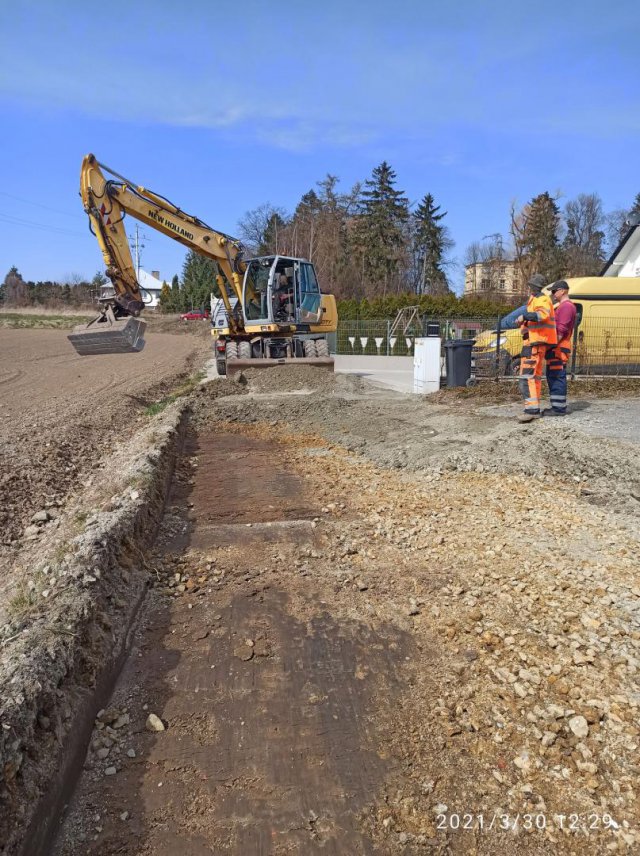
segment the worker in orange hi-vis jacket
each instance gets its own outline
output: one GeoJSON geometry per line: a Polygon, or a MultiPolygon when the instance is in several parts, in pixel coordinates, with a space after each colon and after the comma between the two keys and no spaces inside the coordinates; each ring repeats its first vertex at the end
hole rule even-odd
{"type": "Polygon", "coordinates": [[[525,423],[541,417],[540,405],[542,375],[545,357],[549,347],[557,344],[557,336],[553,303],[550,297],[541,292],[545,285],[545,278],[540,274],[534,274],[528,281],[530,296],[524,313],[517,319],[523,338],[523,344],[520,368],[520,387],[525,403],[524,413],[519,417],[519,421],[525,423]]]}

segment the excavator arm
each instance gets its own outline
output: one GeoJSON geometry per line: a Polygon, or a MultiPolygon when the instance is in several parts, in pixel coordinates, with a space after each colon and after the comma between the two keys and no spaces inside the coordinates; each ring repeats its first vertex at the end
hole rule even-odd
{"type": "Polygon", "coordinates": [[[95,155],[89,154],[83,160],[81,172],[81,198],[93,232],[98,240],[106,266],[106,274],[113,284],[114,297],[103,299],[100,315],[85,327],[75,328],[69,339],[80,355],[140,351],[143,346],[144,321],[136,320],[145,307],[131,254],[123,220],[127,214],[195,251],[215,261],[219,271],[217,282],[228,316],[231,333],[242,332],[242,321],[233,311],[229,296],[229,290],[242,302],[243,246],[239,241],[210,227],[198,218],[186,213],[163,197],[124,178],[96,160],[95,155]]]}

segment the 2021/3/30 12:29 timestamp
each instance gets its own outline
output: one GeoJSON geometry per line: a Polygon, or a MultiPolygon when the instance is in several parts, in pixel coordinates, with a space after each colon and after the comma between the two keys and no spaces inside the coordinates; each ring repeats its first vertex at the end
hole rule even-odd
{"type": "Polygon", "coordinates": [[[620,828],[620,824],[610,815],[606,813],[601,814],[593,813],[586,814],[574,813],[561,814],[557,813],[548,816],[542,812],[509,814],[497,812],[488,813],[453,812],[436,816],[436,827],[440,830],[481,830],[492,831],[543,830],[553,827],[569,831],[614,831],[620,828]]]}

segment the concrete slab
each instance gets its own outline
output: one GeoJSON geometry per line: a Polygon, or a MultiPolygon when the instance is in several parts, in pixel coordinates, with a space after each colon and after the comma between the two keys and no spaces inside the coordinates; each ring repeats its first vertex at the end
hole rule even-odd
{"type": "Polygon", "coordinates": [[[335,355],[335,372],[358,375],[380,386],[407,393],[413,393],[413,357],[362,356],[340,355],[335,355]]]}

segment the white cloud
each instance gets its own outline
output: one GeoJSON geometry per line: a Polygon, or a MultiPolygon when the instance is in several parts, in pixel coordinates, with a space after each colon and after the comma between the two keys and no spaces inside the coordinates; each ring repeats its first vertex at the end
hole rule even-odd
{"type": "MultiPolygon", "coordinates": [[[[111,17],[101,17],[98,23],[46,4],[25,4],[22,15],[7,16],[0,46],[5,71],[0,79],[0,94],[14,101],[127,122],[203,128],[240,135],[295,152],[322,145],[343,148],[362,146],[394,136],[420,141],[438,134],[510,133],[623,134],[638,132],[638,97],[631,89],[625,63],[637,63],[620,50],[599,73],[592,51],[575,51],[571,40],[562,54],[540,39],[553,31],[553,18],[530,21],[518,10],[505,22],[501,10],[482,10],[470,2],[454,10],[439,5],[397,0],[397,16],[376,23],[375,1],[367,10],[328,1],[322,13],[302,11],[297,21],[279,11],[277,1],[266,8],[250,2],[237,22],[220,20],[212,5],[195,2],[189,14],[173,14],[144,2],[134,7],[115,2],[111,17]],[[606,105],[606,122],[600,107],[606,105]]],[[[583,18],[571,31],[583,36],[586,24],[583,18]]],[[[609,21],[609,38],[620,34],[609,21]]]]}

